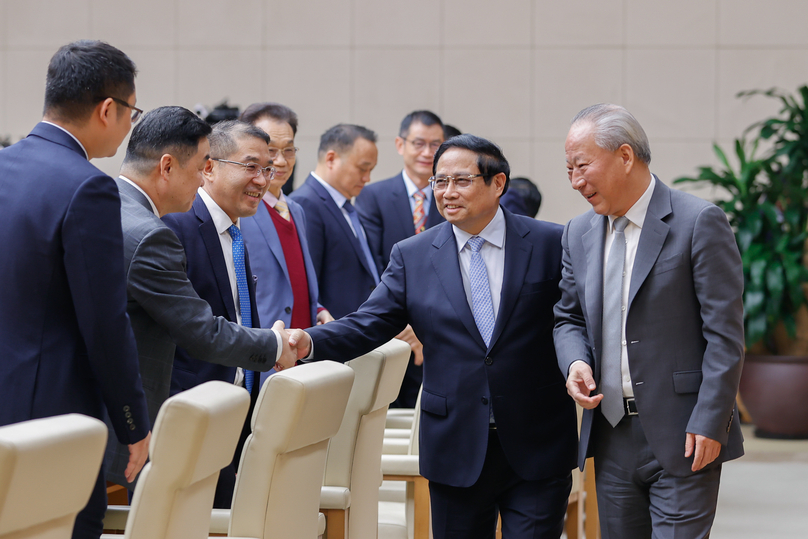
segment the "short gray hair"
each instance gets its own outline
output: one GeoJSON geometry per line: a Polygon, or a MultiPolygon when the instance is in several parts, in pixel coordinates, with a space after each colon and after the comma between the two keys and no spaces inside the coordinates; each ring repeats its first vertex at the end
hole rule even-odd
{"type": "Polygon", "coordinates": [[[593,127],[593,132],[596,144],[603,149],[614,152],[624,144],[629,145],[638,159],[647,165],[651,163],[651,152],[649,142],[646,134],[642,127],[633,115],[621,106],[607,103],[602,103],[586,107],[572,119],[571,126],[589,122],[593,127]]]}
{"type": "Polygon", "coordinates": [[[265,131],[249,123],[239,120],[225,120],[214,125],[211,133],[208,137],[210,144],[210,156],[220,159],[229,157],[238,151],[238,139],[249,137],[260,139],[267,144],[270,142],[270,137],[265,131]]]}

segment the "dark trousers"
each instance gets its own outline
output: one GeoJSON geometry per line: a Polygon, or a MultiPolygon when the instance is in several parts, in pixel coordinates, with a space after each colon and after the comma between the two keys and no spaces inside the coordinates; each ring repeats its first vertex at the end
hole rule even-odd
{"type": "Polygon", "coordinates": [[[476,483],[470,487],[454,487],[430,481],[429,486],[430,491],[434,539],[494,539],[497,515],[501,514],[503,539],[558,539],[562,533],[565,514],[572,481],[569,470],[561,471],[559,476],[536,481],[527,481],[519,477],[509,465],[500,445],[496,430],[490,430],[488,447],[482,472],[476,483]]]}
{"type": "Polygon", "coordinates": [[[98,539],[101,535],[103,531],[103,519],[105,515],[107,504],[106,485],[104,467],[102,466],[89,500],[86,506],[78,513],[73,530],[72,539],[98,539]]]}
{"type": "Polygon", "coordinates": [[[613,428],[600,412],[596,411],[593,428],[594,458],[598,505],[602,539],[695,539],[708,537],[714,518],[719,486],[721,466],[712,467],[687,477],[675,477],[665,471],[656,459],[647,442],[639,416],[626,416],[613,428]]]}

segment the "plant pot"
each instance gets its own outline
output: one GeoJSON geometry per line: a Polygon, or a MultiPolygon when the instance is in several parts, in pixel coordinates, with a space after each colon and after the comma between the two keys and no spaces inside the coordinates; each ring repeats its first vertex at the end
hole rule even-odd
{"type": "Polygon", "coordinates": [[[740,383],[741,397],[756,427],[755,433],[757,437],[789,439],[808,439],[808,403],[805,398],[808,393],[808,356],[784,356],[747,354],[745,360],[740,383]]]}

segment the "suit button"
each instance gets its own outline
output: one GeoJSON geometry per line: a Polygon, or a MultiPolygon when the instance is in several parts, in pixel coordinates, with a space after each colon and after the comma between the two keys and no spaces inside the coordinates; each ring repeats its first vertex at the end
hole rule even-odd
{"type": "Polygon", "coordinates": [[[484,361],[485,365],[487,365],[489,366],[493,364],[493,359],[490,357],[486,357],[484,361]]]}
{"type": "Polygon", "coordinates": [[[129,412],[130,411],[130,407],[127,405],[126,404],[123,408],[124,413],[125,412],[129,412]]]}
{"type": "Polygon", "coordinates": [[[288,306],[284,309],[287,314],[291,313],[292,310],[290,306],[289,308],[288,306]]]}
{"type": "Polygon", "coordinates": [[[130,424],[130,427],[129,427],[132,431],[136,429],[135,425],[134,424],[130,424]]]}
{"type": "Polygon", "coordinates": [[[488,405],[489,401],[488,398],[483,396],[481,399],[482,404],[484,405],[488,405]]]}
{"type": "Polygon", "coordinates": [[[126,420],[127,424],[133,424],[133,420],[134,419],[130,418],[126,420]]]}
{"type": "Polygon", "coordinates": [[[125,415],[126,418],[131,418],[131,412],[126,412],[125,415]]]}

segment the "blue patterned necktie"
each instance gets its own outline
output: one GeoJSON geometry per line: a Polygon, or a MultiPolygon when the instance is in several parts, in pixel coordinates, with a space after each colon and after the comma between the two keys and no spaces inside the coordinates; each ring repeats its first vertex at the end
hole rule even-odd
{"type": "Polygon", "coordinates": [[[495,322],[492,299],[486,266],[480,252],[486,240],[478,236],[473,236],[468,240],[466,245],[471,249],[471,257],[469,269],[469,275],[474,319],[480,333],[486,345],[489,346],[493,331],[495,322]]]}
{"type": "MultiPolygon", "coordinates": [[[[239,228],[235,225],[231,225],[228,230],[233,240],[232,252],[235,271],[241,316],[241,325],[245,327],[252,327],[250,298],[246,275],[244,242],[239,228]]],[[[254,379],[254,371],[250,370],[244,369],[245,383],[245,388],[251,393],[254,379]]]]}
{"type": "Polygon", "coordinates": [[[347,211],[355,232],[356,236],[360,243],[364,255],[373,276],[375,283],[379,283],[379,277],[374,260],[370,252],[369,246],[362,226],[355,208],[352,205],[349,200],[346,200],[342,207],[347,211]]]}

